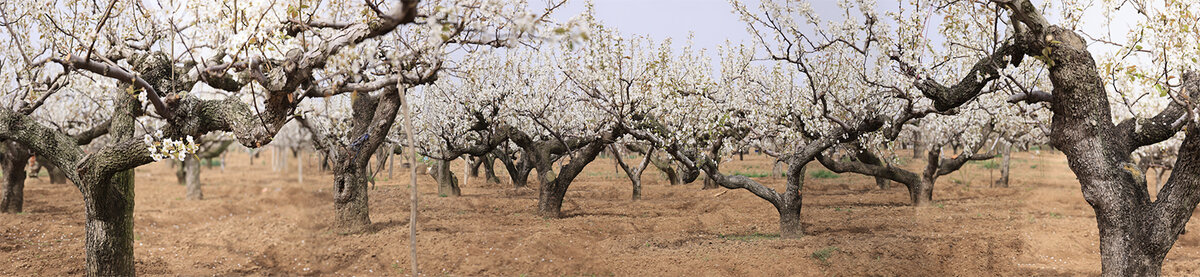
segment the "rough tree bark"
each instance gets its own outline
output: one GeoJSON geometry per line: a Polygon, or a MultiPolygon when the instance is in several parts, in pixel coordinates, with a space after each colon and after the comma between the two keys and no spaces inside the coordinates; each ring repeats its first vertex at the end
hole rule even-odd
{"type": "Polygon", "coordinates": [[[450,160],[435,160],[435,163],[433,167],[434,174],[430,175],[438,184],[438,195],[442,197],[456,197],[461,196],[461,189],[459,186],[457,178],[454,174],[452,169],[450,160]]]}
{"type": "Polygon", "coordinates": [[[561,208],[566,192],[571,183],[588,163],[592,162],[605,147],[618,137],[624,134],[624,129],[615,126],[596,137],[585,139],[571,139],[567,141],[550,140],[546,141],[534,140],[527,135],[516,131],[511,131],[513,142],[522,148],[524,152],[522,156],[530,161],[538,171],[538,178],[541,183],[538,205],[538,214],[545,218],[562,218],[561,208]],[[551,168],[554,162],[563,156],[570,154],[570,161],[559,167],[559,171],[556,175],[551,168]]]}
{"type": "MultiPolygon", "coordinates": [[[[1040,58],[1047,64],[1053,93],[1034,91],[1014,96],[1010,101],[1049,102],[1052,110],[1051,144],[1066,155],[1070,167],[1080,181],[1082,194],[1095,211],[1100,237],[1102,276],[1159,276],[1163,260],[1192,214],[1200,197],[1200,125],[1189,117],[1186,106],[1175,100],[1154,117],[1129,119],[1117,124],[1113,124],[1108,96],[1098,69],[1083,37],[1069,29],[1049,24],[1030,0],[1010,0],[1000,5],[1012,12],[1012,23],[1017,31],[1011,41],[1016,57],[1027,56],[1040,58]],[[1186,135],[1179,151],[1174,171],[1161,190],[1156,201],[1151,201],[1145,181],[1145,175],[1132,161],[1131,153],[1138,148],[1165,140],[1177,134],[1182,128],[1186,135]]],[[[941,89],[936,82],[924,80],[926,95],[933,99],[938,110],[947,110],[960,105],[979,93],[941,89]]],[[[1200,94],[1200,77],[1194,72],[1185,72],[1182,77],[1182,99],[1196,99],[1200,94]]],[[[989,63],[1002,66],[1007,60],[989,63]]]]}
{"type": "MultiPolygon", "coordinates": [[[[126,93],[117,92],[118,98],[115,102],[111,125],[101,124],[113,137],[108,144],[95,151],[85,153],[80,146],[91,140],[82,134],[73,137],[41,125],[26,115],[0,108],[0,139],[15,140],[35,153],[47,163],[60,168],[82,193],[87,217],[86,228],[86,274],[90,276],[134,276],[132,249],[133,168],[153,161],[145,144],[139,139],[132,139],[134,117],[141,115],[140,104],[126,93]]],[[[213,131],[233,131],[244,144],[266,144],[280,125],[274,120],[260,125],[257,117],[252,117],[248,107],[238,99],[206,100],[186,96],[171,99],[167,104],[173,112],[159,111],[170,124],[162,129],[166,136],[179,139],[186,135],[198,136],[213,131]]],[[[138,86],[149,95],[156,94],[151,86],[138,86]]],[[[76,67],[90,70],[96,68],[92,65],[83,64],[76,67]]],[[[109,75],[130,74],[124,71],[108,71],[109,75]]],[[[140,76],[154,80],[161,76],[146,74],[140,76]]],[[[165,59],[160,59],[159,66],[171,66],[165,59]]]]}
{"type": "MultiPolygon", "coordinates": [[[[87,220],[85,225],[87,254],[86,258],[87,272],[89,276],[110,276],[133,275],[135,271],[133,252],[134,169],[129,169],[117,171],[110,174],[90,174],[81,178],[82,184],[80,188],[83,195],[87,220]]],[[[112,115],[113,120],[109,131],[112,145],[138,141],[134,139],[134,116],[142,113],[139,103],[127,94],[122,94],[118,99],[112,115]]],[[[133,157],[110,156],[109,159],[131,158],[133,157]]],[[[102,166],[112,161],[98,163],[102,166]]]]}
{"type": "Polygon", "coordinates": [[[514,160],[516,153],[510,154],[498,149],[494,152],[494,156],[498,158],[504,166],[513,184],[514,188],[522,188],[527,187],[529,174],[533,171],[533,167],[526,157],[526,154],[522,154],[514,160]]]}
{"type": "Polygon", "coordinates": [[[350,145],[342,145],[341,140],[332,137],[324,130],[303,119],[297,120],[314,134],[318,146],[328,154],[332,161],[334,177],[333,194],[335,212],[334,227],[340,233],[356,233],[367,229],[371,222],[369,217],[368,184],[370,159],[383,142],[394,121],[399,110],[401,98],[399,90],[394,87],[388,87],[379,91],[377,95],[362,93],[352,98],[352,115],[350,131],[346,134],[352,138],[350,145]]]}
{"type": "Polygon", "coordinates": [[[355,166],[347,162],[343,162],[349,164],[335,167],[334,172],[335,177],[334,184],[334,202],[335,214],[334,225],[338,232],[345,233],[359,232],[367,228],[371,224],[369,214],[366,166],[355,166]]]}
{"type": "Polygon", "coordinates": [[[805,166],[789,167],[788,171],[789,173],[785,195],[780,195],[778,203],[774,203],[780,216],[780,236],[784,238],[799,238],[804,236],[804,228],[801,220],[803,179],[805,175],[805,166]]]}
{"type": "Polygon", "coordinates": [[[14,141],[0,142],[0,173],[3,173],[4,182],[3,187],[2,196],[0,196],[0,212],[7,213],[18,213],[23,211],[23,190],[26,177],[26,167],[31,156],[30,151],[14,141]]]}

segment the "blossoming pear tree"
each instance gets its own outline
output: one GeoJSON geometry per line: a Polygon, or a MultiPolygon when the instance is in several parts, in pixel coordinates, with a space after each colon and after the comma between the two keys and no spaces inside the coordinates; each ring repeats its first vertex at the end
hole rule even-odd
{"type": "MultiPolygon", "coordinates": [[[[304,121],[316,135],[318,144],[332,156],[335,179],[334,200],[337,217],[335,225],[344,232],[354,232],[365,229],[370,223],[367,197],[368,163],[371,157],[387,138],[401,106],[402,97],[413,97],[418,86],[432,83],[439,79],[444,68],[456,68],[460,62],[451,55],[456,52],[470,53],[484,49],[525,45],[527,41],[559,37],[553,30],[563,27],[551,23],[548,16],[560,5],[553,5],[542,11],[531,11],[524,2],[477,0],[473,1],[426,1],[420,6],[414,27],[356,42],[328,59],[329,66],[311,72],[316,76],[313,85],[304,89],[304,98],[349,97],[350,110],[348,124],[336,125],[304,121]]],[[[341,32],[353,30],[353,24],[326,22],[327,18],[289,20],[294,35],[315,40],[325,36],[327,32],[341,32]]],[[[371,2],[357,5],[322,4],[307,11],[303,6],[294,14],[304,15],[308,14],[350,17],[343,19],[353,23],[357,11],[374,9],[371,2]]],[[[446,163],[459,155],[448,155],[442,160],[446,163]]],[[[458,195],[458,189],[453,187],[446,193],[458,195]]]]}
{"type": "Polygon", "coordinates": [[[971,10],[993,15],[994,21],[990,26],[972,26],[964,31],[1004,29],[992,36],[997,45],[966,73],[972,74],[950,87],[922,73],[935,62],[903,58],[895,59],[906,74],[916,79],[914,83],[940,112],[963,106],[986,91],[958,88],[963,84],[975,84],[977,88],[1005,77],[1000,71],[1011,65],[1015,67],[1032,62],[1047,70],[1051,91],[1027,89],[1009,99],[1029,103],[1047,103],[1052,113],[1049,136],[1052,145],[1063,152],[1080,182],[1083,196],[1095,211],[1099,230],[1102,274],[1106,276],[1129,276],[1158,275],[1165,257],[1200,201],[1195,173],[1200,142],[1193,99],[1200,95],[1200,77],[1196,72],[1200,30],[1193,28],[1200,20],[1200,6],[1190,1],[1165,1],[1151,5],[1144,2],[1114,1],[1070,1],[1061,10],[1063,21],[1053,24],[1045,14],[1050,8],[1025,0],[995,0],[981,3],[950,2],[932,11],[950,17],[973,16],[960,11],[971,10]],[[1178,150],[1174,170],[1153,201],[1149,197],[1145,175],[1133,161],[1133,151],[1175,137],[1181,132],[1184,136],[1178,150]],[[1118,15],[1133,25],[1125,37],[1120,39],[1105,30],[1091,30],[1080,21],[1097,13],[1108,20],[1118,15]],[[1144,114],[1120,115],[1147,91],[1164,99],[1165,107],[1144,114]],[[1093,47],[1096,43],[1110,45],[1118,50],[1093,47]],[[1096,7],[1099,11],[1090,11],[1085,7],[1096,7]]]}

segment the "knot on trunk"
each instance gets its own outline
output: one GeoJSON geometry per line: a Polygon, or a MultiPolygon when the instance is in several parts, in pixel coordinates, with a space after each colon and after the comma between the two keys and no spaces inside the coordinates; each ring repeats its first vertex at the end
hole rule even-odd
{"type": "Polygon", "coordinates": [[[338,203],[347,203],[354,198],[355,191],[356,190],[352,189],[355,176],[339,176],[335,178],[334,191],[333,193],[335,202],[338,203]]]}

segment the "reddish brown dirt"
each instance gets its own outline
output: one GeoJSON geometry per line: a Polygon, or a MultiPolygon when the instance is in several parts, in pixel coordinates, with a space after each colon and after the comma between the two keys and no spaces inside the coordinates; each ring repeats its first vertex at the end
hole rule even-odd
{"type": "MultiPolygon", "coordinates": [[[[879,191],[871,178],[847,174],[831,179],[807,178],[803,214],[808,236],[796,240],[777,239],[778,217],[771,205],[746,191],[700,190],[700,183],[667,186],[656,170],[645,174],[644,200],[632,202],[627,179],[606,159],[596,160],[571,188],[564,209],[568,218],[547,220],[535,216],[536,191],[471,180],[459,198],[438,198],[432,178],[420,175],[419,257],[424,275],[481,276],[578,276],[792,276],[869,275],[888,276],[1097,275],[1100,267],[1094,214],[1083,200],[1077,182],[1060,154],[1020,153],[1014,161],[1011,188],[988,188],[989,172],[977,163],[938,181],[933,208],[907,207],[907,194],[901,185],[879,191]]],[[[409,275],[407,170],[396,168],[396,174],[370,191],[372,232],[344,235],[330,232],[332,176],[315,170],[314,159],[307,159],[304,185],[297,182],[294,162],[285,172],[275,172],[259,158],[252,166],[244,154],[236,153],[225,170],[208,169],[201,175],[207,200],[184,201],[184,187],[177,184],[169,163],[157,163],[137,169],[135,222],[137,270],[143,275],[409,275]]],[[[83,213],[80,193],[71,185],[50,185],[45,178],[27,181],[25,214],[0,214],[0,276],[80,275],[83,268],[83,213]]],[[[1164,275],[1195,276],[1200,273],[1200,231],[1183,234],[1164,264],[1164,275]]],[[[764,157],[748,156],[746,161],[732,161],[722,167],[728,172],[768,174],[771,168],[764,157]]],[[[756,178],[781,188],[781,178],[756,178]]],[[[1188,229],[1200,230],[1193,219],[1188,229]]]]}

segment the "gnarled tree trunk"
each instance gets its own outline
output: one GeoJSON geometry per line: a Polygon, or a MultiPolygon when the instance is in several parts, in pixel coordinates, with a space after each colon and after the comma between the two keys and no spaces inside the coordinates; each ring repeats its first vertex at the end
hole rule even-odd
{"type": "Polygon", "coordinates": [[[492,184],[499,184],[500,180],[496,174],[495,169],[495,158],[491,155],[487,155],[478,158],[482,160],[485,176],[485,182],[492,184]]]}
{"type": "Polygon", "coordinates": [[[551,182],[548,184],[544,184],[539,192],[538,203],[538,215],[544,218],[558,218],[562,217],[561,208],[569,184],[562,182],[551,182]]]}
{"type": "Polygon", "coordinates": [[[0,196],[0,212],[7,213],[18,213],[23,211],[23,190],[26,177],[26,169],[31,153],[22,146],[15,142],[9,141],[0,143],[0,170],[2,170],[4,180],[2,196],[0,196]]]}
{"type": "Polygon", "coordinates": [[[913,206],[922,207],[929,207],[932,203],[932,197],[935,179],[927,179],[930,177],[923,176],[921,180],[916,185],[909,188],[910,201],[913,206]]]}
{"type": "Polygon", "coordinates": [[[528,178],[534,167],[529,165],[531,162],[522,153],[521,161],[514,161],[514,158],[503,151],[497,150],[493,156],[501,161],[509,175],[511,181],[512,181],[514,188],[523,188],[527,186],[528,178]]]}
{"type": "MultiPolygon", "coordinates": [[[[857,160],[866,164],[874,165],[879,166],[884,166],[883,160],[881,160],[871,152],[863,150],[858,152],[855,157],[857,160]]],[[[883,177],[876,176],[875,179],[878,188],[884,190],[889,189],[890,180],[883,177]]]]}
{"type": "MultiPolygon", "coordinates": [[[[342,145],[341,141],[326,134],[316,134],[318,144],[326,153],[331,161],[332,169],[334,174],[333,193],[335,213],[334,228],[340,233],[353,233],[366,230],[370,223],[368,203],[368,185],[371,175],[369,171],[370,159],[383,142],[398,113],[402,96],[396,87],[390,87],[379,91],[377,95],[363,94],[352,98],[352,126],[347,134],[353,138],[349,145],[342,145]]],[[[320,133],[321,128],[314,128],[308,120],[296,119],[314,133],[320,133]]]]}
{"type": "Polygon", "coordinates": [[[801,204],[782,204],[776,207],[777,211],[779,214],[780,236],[784,238],[798,238],[803,237],[805,232],[801,215],[801,204]]]}
{"type": "MultiPolygon", "coordinates": [[[[96,168],[101,166],[94,166],[76,171],[84,173],[79,188],[83,195],[87,220],[85,224],[86,272],[87,276],[135,276],[133,248],[134,234],[133,230],[134,192],[134,169],[116,172],[106,176],[96,168]]],[[[113,145],[134,141],[134,114],[141,114],[138,102],[126,93],[117,102],[109,132],[113,145]]],[[[121,160],[131,160],[136,158],[129,156],[105,156],[109,161],[101,160],[95,161],[92,165],[103,165],[121,160]]]]}
{"type": "Polygon", "coordinates": [[[438,195],[444,197],[456,197],[461,196],[461,190],[458,184],[458,181],[452,170],[450,160],[435,160],[434,173],[432,176],[438,183],[438,195]]]}
{"type": "Polygon", "coordinates": [[[803,180],[805,172],[804,166],[799,166],[795,167],[789,167],[788,186],[785,195],[781,195],[779,202],[775,205],[780,217],[780,236],[784,238],[799,238],[804,236],[805,231],[801,219],[803,189],[803,180]]]}
{"type": "Polygon", "coordinates": [[[88,276],[133,276],[135,272],[133,250],[134,235],[133,231],[134,185],[133,170],[128,170],[110,177],[106,180],[96,177],[88,181],[96,183],[84,185],[90,188],[84,191],[85,206],[87,221],[85,225],[86,233],[86,272],[88,276]]]}
{"type": "MultiPolygon", "coordinates": [[[[1053,113],[1050,137],[1051,144],[1066,155],[1070,167],[1080,182],[1082,194],[1094,211],[1100,235],[1101,270],[1103,276],[1158,276],[1162,263],[1200,201],[1200,127],[1188,112],[1189,106],[1174,101],[1152,118],[1133,118],[1114,125],[1107,89],[1085,39],[1073,30],[1050,24],[1030,0],[1015,0],[1000,6],[1011,11],[1015,33],[1010,45],[1004,45],[986,60],[981,60],[975,68],[990,71],[983,80],[997,78],[994,65],[1008,63],[1006,57],[1037,57],[1047,63],[1054,92],[1031,91],[1017,95],[1009,101],[1049,102],[1053,113]],[[1132,161],[1131,153],[1138,148],[1165,140],[1176,135],[1182,128],[1186,135],[1178,152],[1175,169],[1155,201],[1151,201],[1145,181],[1145,175],[1132,161]]],[[[948,90],[925,82],[923,94],[933,99],[938,110],[947,110],[961,105],[980,93],[948,90]]],[[[1182,80],[1183,99],[1200,99],[1200,76],[1194,72],[1184,72],[1182,80]]]]}
{"type": "Polygon", "coordinates": [[[335,213],[334,228],[343,233],[351,233],[361,231],[370,225],[368,198],[367,165],[356,165],[349,163],[345,165],[336,167],[334,171],[334,203],[335,213]]]}
{"type": "MultiPolygon", "coordinates": [[[[592,162],[615,137],[622,135],[622,128],[603,134],[601,138],[593,139],[571,156],[567,164],[560,166],[560,171],[556,176],[549,167],[554,163],[550,157],[552,154],[544,151],[532,154],[537,156],[535,163],[538,170],[539,180],[542,184],[539,194],[538,211],[539,215],[546,218],[559,218],[563,216],[561,212],[562,203],[569,186],[588,163],[592,162]]],[[[525,150],[528,150],[541,147],[532,147],[525,150]]],[[[533,145],[526,143],[527,147],[533,145]]]]}

